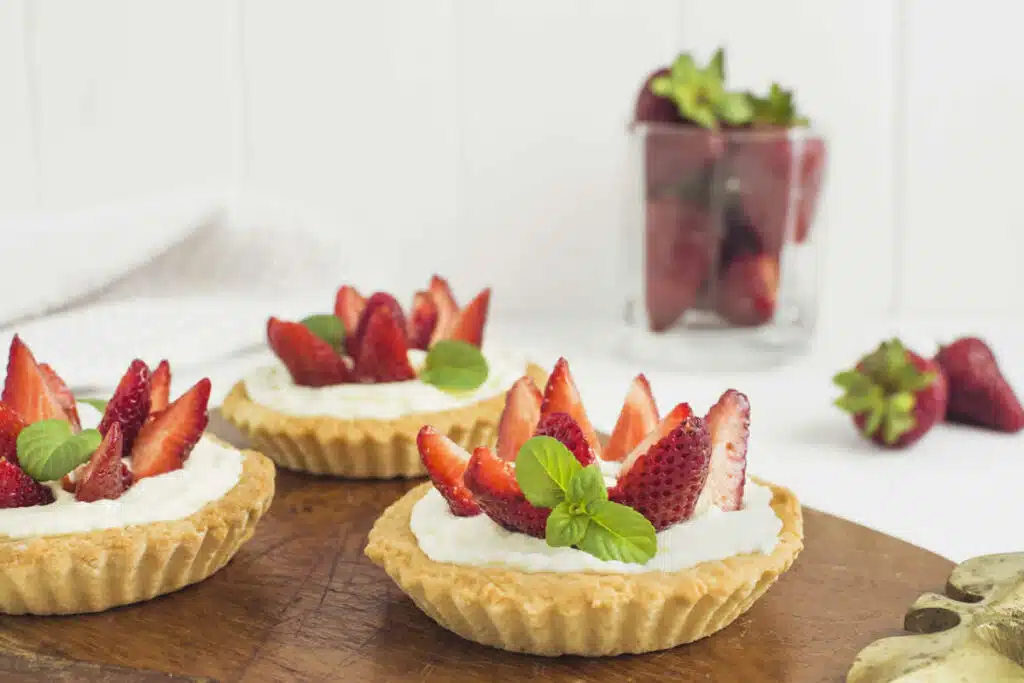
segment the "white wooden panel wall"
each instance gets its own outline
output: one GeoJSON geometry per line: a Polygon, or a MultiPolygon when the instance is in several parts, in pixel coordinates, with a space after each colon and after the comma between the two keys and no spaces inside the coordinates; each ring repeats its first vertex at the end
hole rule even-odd
{"type": "Polygon", "coordinates": [[[26,0],[3,0],[0,4],[0,91],[3,95],[3,104],[0,108],[0,206],[4,209],[21,210],[33,208],[37,202],[37,166],[34,148],[35,141],[32,123],[32,102],[29,76],[30,70],[26,40],[28,16],[26,12],[26,0]]]}

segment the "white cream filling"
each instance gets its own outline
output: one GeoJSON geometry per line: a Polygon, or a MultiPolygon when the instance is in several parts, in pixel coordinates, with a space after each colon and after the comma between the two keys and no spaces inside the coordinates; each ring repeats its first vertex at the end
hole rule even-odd
{"type": "MultiPolygon", "coordinates": [[[[484,383],[473,391],[457,393],[447,393],[417,379],[409,381],[377,384],[346,384],[323,387],[307,387],[295,385],[283,363],[261,368],[252,372],[244,378],[246,392],[254,402],[285,414],[296,416],[324,416],[353,419],[391,419],[413,414],[443,411],[466,406],[504,393],[526,372],[527,362],[523,356],[487,352],[489,374],[484,383]]],[[[418,368],[424,362],[425,352],[413,350],[408,354],[414,367],[418,368]]]]}

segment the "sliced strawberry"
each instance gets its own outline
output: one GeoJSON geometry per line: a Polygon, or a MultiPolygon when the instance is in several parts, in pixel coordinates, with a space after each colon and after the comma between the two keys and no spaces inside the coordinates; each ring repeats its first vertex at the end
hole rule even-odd
{"type": "Polygon", "coordinates": [[[711,456],[711,444],[707,427],[700,418],[690,416],[621,472],[615,485],[609,492],[609,499],[633,508],[642,514],[659,530],[689,518],[693,513],[707,481],[711,456]]]}
{"type": "Polygon", "coordinates": [[[742,506],[745,482],[746,456],[750,419],[750,408],[747,396],[731,388],[723,394],[715,405],[711,407],[705,419],[709,432],[711,444],[711,461],[707,485],[709,501],[724,511],[739,510],[742,506]]]}
{"type": "Polygon", "coordinates": [[[150,413],[151,389],[150,370],[142,360],[134,359],[119,383],[112,398],[108,403],[98,428],[101,434],[106,435],[114,422],[119,425],[125,452],[129,452],[143,424],[150,413]]]}
{"type": "Polygon", "coordinates": [[[1,400],[20,415],[27,424],[49,419],[61,419],[71,421],[61,406],[61,402],[50,388],[46,376],[35,359],[30,349],[15,334],[11,343],[6,379],[1,400]]]}
{"type": "Polygon", "coordinates": [[[55,397],[76,431],[81,430],[81,425],[77,409],[77,404],[74,396],[64,381],[51,366],[45,363],[40,363],[39,368],[42,373],[51,392],[55,397]]]}
{"type": "Polygon", "coordinates": [[[3,458],[0,462],[0,508],[16,508],[50,504],[55,500],[52,490],[46,486],[35,481],[17,465],[3,458]]]}
{"type": "Polygon", "coordinates": [[[359,357],[361,348],[371,319],[379,308],[387,308],[405,337],[406,326],[405,316],[397,300],[389,294],[382,292],[377,292],[368,299],[355,329],[345,340],[347,354],[354,359],[359,357]]]}
{"type": "Polygon", "coordinates": [[[482,347],[485,326],[488,314],[491,290],[487,288],[480,292],[458,315],[450,335],[451,339],[465,342],[478,347],[482,347]]]}
{"type": "Polygon", "coordinates": [[[578,461],[584,466],[591,464],[597,460],[594,452],[578,423],[568,413],[549,413],[541,416],[534,435],[541,436],[548,436],[556,439],[566,446],[578,461]]]}
{"type": "Polygon", "coordinates": [[[68,474],[61,478],[60,483],[62,489],[67,492],[74,494],[76,490],[77,485],[75,480],[68,474]]]}
{"type": "Polygon", "coordinates": [[[17,438],[21,431],[25,427],[25,423],[19,414],[5,404],[0,402],[0,459],[8,460],[16,464],[19,463],[16,446],[17,438]]]}
{"type": "Polygon", "coordinates": [[[612,433],[602,455],[603,459],[613,461],[622,460],[649,434],[658,426],[659,419],[658,410],[648,381],[644,375],[640,373],[633,381],[612,433]]]}
{"type": "Polygon", "coordinates": [[[117,499],[130,487],[133,481],[132,473],[122,460],[123,444],[121,429],[117,422],[112,422],[100,445],[76,477],[74,491],[76,500],[90,502],[103,499],[117,499]]]}
{"type": "Polygon", "coordinates": [[[649,326],[652,331],[661,332],[673,326],[688,311],[698,305],[700,296],[712,272],[718,239],[716,223],[712,216],[696,202],[685,200],[675,196],[664,196],[648,199],[646,206],[644,265],[645,309],[649,326]]]}
{"type": "Polygon", "coordinates": [[[439,340],[448,338],[459,314],[459,308],[447,280],[434,274],[428,290],[435,301],[438,312],[438,318],[431,341],[433,343],[439,340]]]}
{"type": "Polygon", "coordinates": [[[766,254],[746,254],[738,257],[725,268],[717,285],[715,300],[715,310],[731,323],[741,326],[754,326],[768,323],[775,314],[779,285],[779,261],[773,256],[766,254]]]}
{"type": "Polygon", "coordinates": [[[267,333],[269,342],[274,352],[287,368],[294,382],[299,386],[320,387],[347,383],[353,380],[345,361],[331,345],[317,336],[305,326],[300,323],[282,321],[272,317],[268,321],[267,333]]]}
{"type": "Polygon", "coordinates": [[[417,436],[417,444],[421,459],[435,487],[446,500],[452,513],[457,516],[473,516],[480,513],[480,509],[474,500],[472,494],[464,484],[463,477],[471,455],[457,444],[430,426],[423,426],[417,436]]]}
{"type": "Polygon", "coordinates": [[[565,358],[560,358],[556,363],[545,388],[541,410],[541,415],[558,412],[567,413],[578,423],[595,454],[600,456],[601,452],[600,442],[583,406],[581,398],[565,358]]]}
{"type": "Polygon", "coordinates": [[[497,454],[503,460],[514,461],[521,447],[534,433],[540,418],[542,395],[530,377],[524,376],[515,382],[507,393],[505,405],[499,422],[497,440],[497,454]]]}
{"type": "Polygon", "coordinates": [[[211,387],[210,379],[204,378],[151,420],[147,421],[139,433],[131,452],[133,473],[136,479],[154,476],[178,469],[182,466],[201,437],[208,423],[208,405],[211,387]]]}
{"type": "Polygon", "coordinates": [[[410,348],[427,350],[438,320],[438,311],[436,302],[428,291],[420,291],[415,294],[407,325],[407,332],[410,348]]]}
{"type": "Polygon", "coordinates": [[[647,452],[652,446],[665,437],[683,423],[684,420],[692,415],[692,410],[688,403],[680,403],[667,414],[650,433],[625,456],[621,472],[629,469],[636,460],[647,452]]]}
{"type": "Polygon", "coordinates": [[[541,538],[545,538],[546,524],[550,509],[533,507],[525,497],[516,480],[512,464],[498,457],[491,448],[479,447],[474,450],[463,477],[465,485],[472,493],[481,510],[503,528],[541,538]]]}
{"type": "Polygon", "coordinates": [[[355,288],[345,285],[339,289],[336,296],[334,313],[342,322],[346,335],[353,335],[366,305],[366,300],[355,288]]]}
{"type": "Polygon", "coordinates": [[[169,402],[170,397],[171,373],[169,362],[165,359],[160,361],[156,369],[152,372],[150,380],[150,414],[154,414],[166,408],[169,402]]]}
{"type": "Polygon", "coordinates": [[[384,383],[410,380],[415,378],[415,373],[408,359],[408,348],[405,332],[399,319],[395,318],[392,310],[389,306],[381,305],[374,309],[365,327],[363,338],[359,344],[360,351],[356,357],[354,372],[357,381],[365,383],[384,383]]]}

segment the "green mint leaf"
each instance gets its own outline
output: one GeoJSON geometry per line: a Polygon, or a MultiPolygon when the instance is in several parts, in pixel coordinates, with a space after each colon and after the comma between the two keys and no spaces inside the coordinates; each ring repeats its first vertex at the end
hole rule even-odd
{"type": "Polygon", "coordinates": [[[553,508],[546,522],[546,543],[552,547],[564,547],[576,545],[582,541],[590,524],[590,517],[585,513],[578,513],[568,502],[561,502],[553,508]]]}
{"type": "Polygon", "coordinates": [[[103,414],[106,410],[108,401],[103,399],[93,398],[83,398],[79,399],[76,399],[78,403],[82,403],[91,406],[103,414]]]}
{"type": "Polygon", "coordinates": [[[553,508],[566,499],[571,480],[576,473],[583,469],[579,462],[565,446],[556,439],[546,436],[538,436],[530,439],[521,447],[516,457],[515,466],[516,480],[528,501],[536,507],[553,508]]]}
{"type": "Polygon", "coordinates": [[[307,317],[300,321],[301,323],[315,335],[336,349],[340,348],[345,336],[345,331],[343,323],[336,315],[330,314],[316,314],[307,317]]]}
{"type": "Polygon", "coordinates": [[[465,342],[452,340],[442,340],[434,344],[429,350],[419,376],[420,380],[443,391],[455,393],[474,390],[486,381],[489,371],[486,359],[478,348],[465,342]]]}
{"type": "Polygon", "coordinates": [[[693,80],[698,75],[699,71],[691,55],[687,54],[680,54],[670,68],[671,78],[675,81],[679,81],[684,82],[693,80]]]}
{"type": "Polygon", "coordinates": [[[76,435],[72,434],[71,424],[63,420],[45,420],[26,426],[19,435],[16,444],[19,462],[23,470],[37,481],[53,481],[59,479],[87,461],[100,444],[102,439],[100,433],[94,429],[85,430],[76,435]]]}
{"type": "Polygon", "coordinates": [[[726,77],[726,65],[724,49],[719,47],[713,55],[708,65],[708,70],[715,74],[720,81],[724,81],[726,77]]]}
{"type": "Polygon", "coordinates": [[[652,80],[650,87],[651,92],[655,95],[662,97],[670,97],[673,90],[673,86],[672,79],[667,76],[659,76],[652,80]]]}
{"type": "Polygon", "coordinates": [[[567,500],[572,503],[587,504],[596,501],[608,499],[608,494],[601,471],[597,464],[592,464],[578,470],[572,475],[566,492],[567,500]]]}
{"type": "Polygon", "coordinates": [[[717,105],[717,110],[724,120],[732,124],[741,124],[749,122],[752,118],[754,114],[754,108],[746,94],[737,92],[725,94],[719,101],[717,105]]]}
{"type": "Polygon", "coordinates": [[[657,548],[656,532],[649,520],[632,508],[610,501],[597,501],[587,506],[590,513],[590,522],[582,539],[577,545],[578,548],[603,560],[613,560],[630,563],[644,564],[656,554],[657,548]]]}

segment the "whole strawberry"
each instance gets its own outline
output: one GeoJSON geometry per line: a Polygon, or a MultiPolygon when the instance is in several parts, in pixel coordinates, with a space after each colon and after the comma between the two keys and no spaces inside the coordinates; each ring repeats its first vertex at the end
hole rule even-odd
{"type": "Polygon", "coordinates": [[[883,343],[874,351],[859,360],[854,370],[844,371],[834,377],[833,382],[846,391],[835,403],[837,407],[851,414],[855,423],[864,435],[884,447],[897,448],[907,447],[917,441],[945,416],[948,396],[946,377],[937,364],[904,347],[897,338],[883,343]]]}
{"type": "Polygon", "coordinates": [[[935,359],[947,377],[949,388],[949,399],[946,420],[979,426],[1001,431],[1014,433],[1024,428],[1024,410],[1014,391],[1004,377],[990,348],[983,340],[973,337],[959,339],[948,345],[941,347],[935,359]]]}

